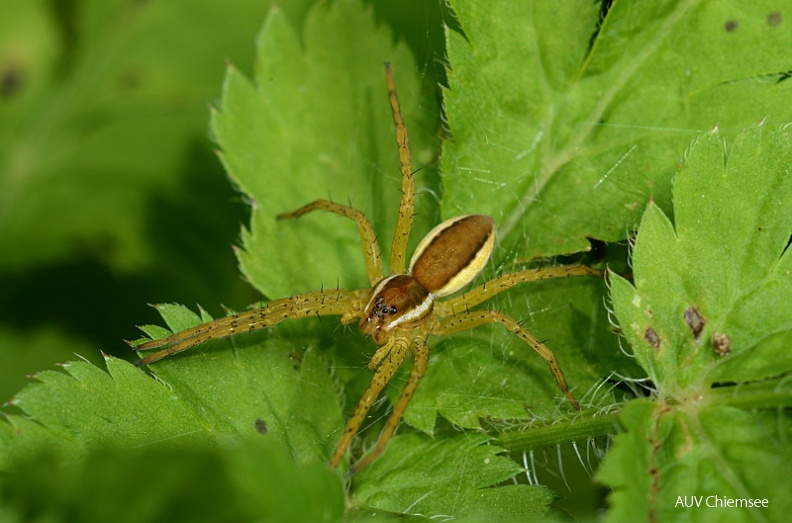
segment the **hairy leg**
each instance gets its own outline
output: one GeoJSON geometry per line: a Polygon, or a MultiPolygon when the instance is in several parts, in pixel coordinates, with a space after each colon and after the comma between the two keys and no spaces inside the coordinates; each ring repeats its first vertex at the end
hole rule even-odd
{"type": "Polygon", "coordinates": [[[361,398],[352,416],[348,422],[341,438],[337,445],[330,462],[330,467],[334,469],[340,462],[347,450],[353,438],[358,431],[365,417],[383,389],[404,361],[410,349],[410,339],[403,337],[395,337],[376,352],[380,361],[368,388],[361,398]]]}
{"type": "Polygon", "coordinates": [[[343,315],[348,323],[362,311],[369,291],[323,290],[300,294],[268,303],[262,307],[215,320],[174,334],[166,338],[148,341],[133,347],[137,351],[165,348],[138,361],[136,365],[140,366],[150,364],[170,355],[178,353],[210,340],[265,329],[284,320],[330,315],[343,315]]]}
{"type": "Polygon", "coordinates": [[[446,318],[434,326],[432,334],[443,335],[463,331],[482,325],[492,323],[499,323],[523,340],[538,354],[546,361],[557,383],[571,404],[577,410],[581,409],[579,404],[569,389],[562,371],[554,353],[523,327],[514,319],[498,312],[489,310],[467,312],[446,318]]]}
{"type": "Polygon", "coordinates": [[[406,272],[406,248],[414,217],[414,173],[412,169],[407,130],[404,122],[394,84],[390,65],[386,63],[386,80],[391,108],[396,130],[396,135],[402,178],[402,196],[391,251],[390,268],[391,274],[401,274],[406,272]]]}
{"type": "Polygon", "coordinates": [[[390,415],[374,449],[353,466],[353,471],[360,470],[380,455],[393,435],[422,378],[426,372],[429,356],[429,352],[425,335],[413,337],[411,345],[414,361],[408,380],[390,415]]]}
{"type": "Polygon", "coordinates": [[[574,265],[525,270],[503,275],[493,279],[452,299],[435,303],[434,307],[439,316],[452,316],[466,311],[500,293],[507,290],[516,285],[523,283],[555,278],[579,276],[587,276],[602,277],[603,272],[583,265],[574,265]]]}
{"type": "Polygon", "coordinates": [[[333,213],[351,219],[357,223],[363,250],[363,254],[369,282],[372,286],[383,278],[383,273],[380,249],[371,223],[362,212],[350,206],[341,205],[327,200],[316,200],[292,212],[279,214],[277,219],[295,219],[315,210],[321,210],[333,213]]]}

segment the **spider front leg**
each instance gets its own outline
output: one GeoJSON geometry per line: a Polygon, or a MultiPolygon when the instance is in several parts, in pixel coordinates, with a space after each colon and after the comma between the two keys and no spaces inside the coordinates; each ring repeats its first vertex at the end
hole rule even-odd
{"type": "Polygon", "coordinates": [[[414,215],[414,198],[415,194],[414,181],[414,172],[412,168],[407,129],[401,112],[400,105],[394,84],[390,64],[385,64],[386,81],[391,109],[396,131],[396,138],[402,178],[402,195],[391,249],[390,268],[391,274],[400,274],[406,271],[406,253],[407,245],[412,226],[414,215]]]}
{"type": "Polygon", "coordinates": [[[393,435],[416,390],[427,369],[429,357],[429,352],[425,334],[414,336],[410,346],[414,359],[414,363],[407,382],[403,389],[383,430],[374,449],[352,467],[353,472],[363,468],[380,455],[393,435]]]}
{"type": "Polygon", "coordinates": [[[369,281],[372,286],[383,278],[383,273],[380,249],[372,225],[366,216],[360,211],[350,206],[345,206],[326,200],[316,200],[292,212],[279,214],[276,219],[295,219],[315,210],[321,210],[333,213],[350,219],[356,222],[361,240],[365,264],[369,281]]]}
{"type": "Polygon", "coordinates": [[[562,371],[553,352],[542,343],[514,319],[498,312],[489,310],[482,310],[473,312],[468,312],[449,317],[435,324],[431,333],[437,335],[446,335],[470,329],[482,325],[492,323],[500,323],[523,340],[548,363],[550,370],[562,391],[575,409],[580,411],[580,405],[569,389],[562,371]]]}
{"type": "Polygon", "coordinates": [[[378,365],[369,386],[361,398],[352,416],[347,424],[330,461],[330,468],[333,469],[337,467],[350,445],[353,438],[358,431],[370,408],[375,403],[381,392],[404,361],[410,349],[410,339],[396,334],[376,352],[373,359],[378,360],[378,365]]]}
{"type": "Polygon", "coordinates": [[[174,334],[166,338],[148,341],[133,347],[137,351],[165,348],[136,362],[138,366],[147,365],[210,340],[265,329],[287,319],[297,319],[318,316],[341,315],[343,324],[348,324],[358,318],[366,302],[369,290],[354,291],[334,289],[309,292],[270,302],[262,307],[215,320],[174,334]]]}

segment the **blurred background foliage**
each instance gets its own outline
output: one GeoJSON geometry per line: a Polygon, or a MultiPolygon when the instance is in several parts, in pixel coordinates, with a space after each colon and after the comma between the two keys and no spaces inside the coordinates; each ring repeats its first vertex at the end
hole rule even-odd
{"type": "MultiPolygon", "coordinates": [[[[158,322],[158,315],[146,303],[171,302],[207,305],[217,316],[216,303],[239,310],[261,298],[240,278],[232,248],[249,208],[227,180],[207,131],[208,108],[218,98],[227,61],[249,74],[253,62],[254,38],[273,3],[261,0],[3,0],[3,15],[0,19],[0,401],[9,400],[28,380],[27,375],[78,355],[102,366],[101,352],[132,359],[124,340],[137,337],[134,325],[158,322]]],[[[371,0],[367,3],[378,23],[387,24],[397,38],[406,42],[415,54],[426,89],[435,91],[444,80],[443,25],[454,23],[440,1],[411,0],[395,3],[371,0]]],[[[313,0],[280,0],[277,4],[295,27],[301,27],[313,0]]]]}

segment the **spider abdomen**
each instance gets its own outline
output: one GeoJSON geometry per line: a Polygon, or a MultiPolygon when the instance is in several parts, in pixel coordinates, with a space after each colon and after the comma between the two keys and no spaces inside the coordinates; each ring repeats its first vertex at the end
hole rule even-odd
{"type": "Polygon", "coordinates": [[[485,266],[493,250],[495,235],[495,225],[491,217],[482,215],[468,215],[449,219],[432,229],[419,244],[412,258],[409,271],[413,278],[436,297],[448,296],[460,290],[472,282],[485,266]]]}

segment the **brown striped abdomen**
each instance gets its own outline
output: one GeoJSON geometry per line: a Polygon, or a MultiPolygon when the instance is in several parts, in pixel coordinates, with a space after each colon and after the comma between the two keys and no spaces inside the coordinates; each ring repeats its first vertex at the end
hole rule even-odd
{"type": "Polygon", "coordinates": [[[494,221],[489,216],[479,215],[469,215],[449,219],[436,227],[418,244],[410,266],[410,274],[433,295],[440,297],[452,294],[466,286],[480,273],[490,256],[494,245],[495,231],[494,221]]]}

